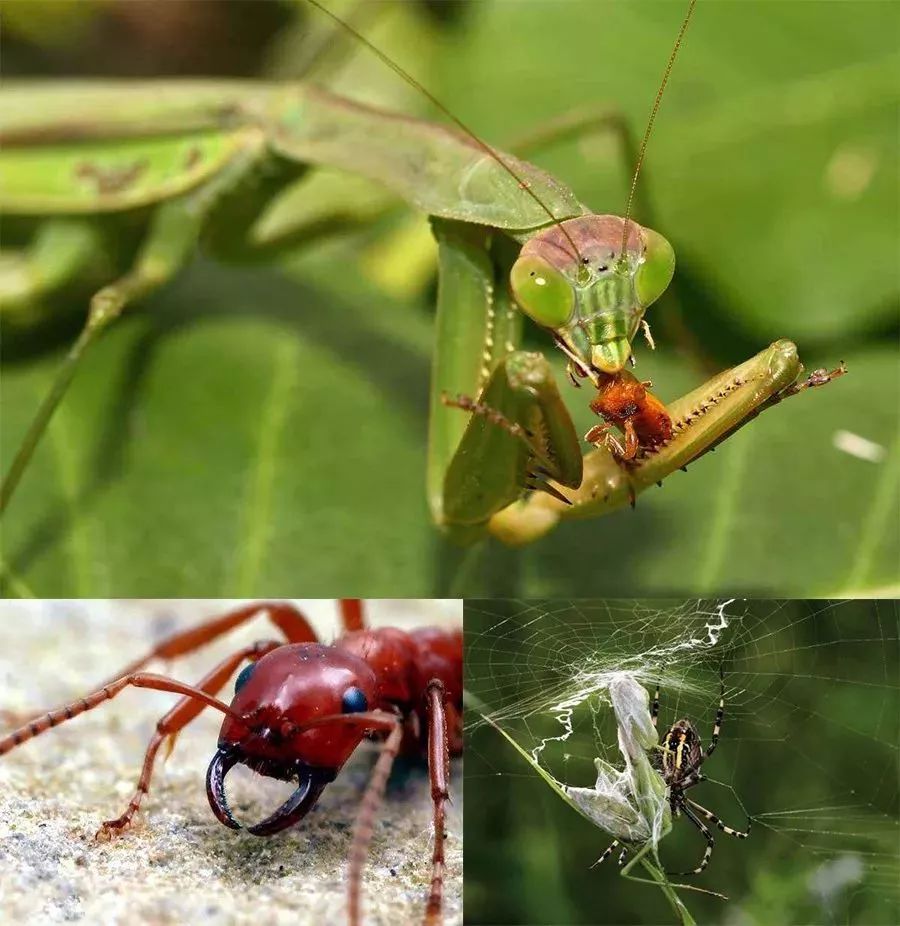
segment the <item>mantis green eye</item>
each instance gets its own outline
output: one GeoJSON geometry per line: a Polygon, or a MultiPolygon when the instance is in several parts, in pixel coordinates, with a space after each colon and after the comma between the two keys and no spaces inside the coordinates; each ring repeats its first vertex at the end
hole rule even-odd
{"type": "Polygon", "coordinates": [[[550,328],[561,328],[570,318],[574,308],[575,296],[573,288],[565,276],[544,260],[534,257],[523,257],[516,261],[511,270],[511,285],[516,301],[522,310],[540,325],[550,328]]]}
{"type": "Polygon", "coordinates": [[[635,276],[636,292],[641,306],[645,308],[658,299],[668,286],[674,273],[675,261],[674,251],[671,245],[664,237],[645,227],[644,232],[646,244],[644,259],[635,276]]]}

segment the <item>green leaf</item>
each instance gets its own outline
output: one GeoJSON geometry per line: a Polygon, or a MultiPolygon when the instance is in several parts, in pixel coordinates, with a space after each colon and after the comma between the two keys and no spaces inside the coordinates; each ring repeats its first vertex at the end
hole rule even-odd
{"type": "MultiPolygon", "coordinates": [[[[380,587],[386,595],[402,574],[405,587],[430,588],[432,534],[422,491],[429,327],[426,320],[398,310],[373,293],[353,303],[283,279],[274,269],[243,272],[200,266],[119,326],[97,346],[51,426],[9,511],[3,546],[9,568],[42,596],[171,595],[250,594],[302,586],[322,598],[338,587],[368,595],[380,587]]],[[[8,368],[4,375],[3,453],[11,451],[59,357],[55,354],[8,368]]]]}

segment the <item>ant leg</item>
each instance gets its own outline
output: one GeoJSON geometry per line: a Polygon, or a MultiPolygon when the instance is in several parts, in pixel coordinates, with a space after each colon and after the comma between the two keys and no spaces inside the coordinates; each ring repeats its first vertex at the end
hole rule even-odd
{"type": "Polygon", "coordinates": [[[612,429],[612,425],[604,422],[592,426],[584,435],[585,442],[592,444],[596,447],[606,447],[616,460],[626,459],[628,451],[625,444],[612,429]]]}
{"type": "Polygon", "coordinates": [[[361,599],[339,599],[339,604],[343,628],[345,632],[364,630],[366,627],[364,608],[361,599]]]}
{"type": "MultiPolygon", "coordinates": [[[[104,822],[96,835],[97,840],[110,840],[129,827],[140,806],[143,797],[148,793],[157,753],[162,743],[168,739],[172,743],[179,732],[199,715],[206,705],[184,697],[160,719],[148,745],[137,787],[124,813],[114,820],[104,822]]],[[[203,678],[196,687],[213,696],[221,690],[244,659],[257,659],[284,644],[277,641],[266,641],[246,646],[225,659],[203,678]]]]}
{"type": "Polygon", "coordinates": [[[613,426],[607,422],[594,425],[584,434],[584,441],[598,447],[604,447],[609,450],[615,459],[620,462],[632,461],[636,456],[640,448],[640,443],[631,418],[626,418],[621,424],[624,434],[624,440],[612,431],[613,426]]]}
{"type": "Polygon", "coordinates": [[[306,617],[292,605],[285,602],[258,602],[209,619],[195,627],[173,634],[161,642],[144,656],[127,666],[123,674],[135,671],[155,659],[169,660],[194,652],[228,632],[264,613],[268,618],[284,635],[287,643],[317,642],[318,638],[306,617]]]}
{"type": "Polygon", "coordinates": [[[167,677],[150,673],[135,673],[116,680],[85,696],[62,707],[39,716],[20,728],[0,739],[0,756],[56,726],[98,706],[114,697],[128,686],[176,693],[201,702],[205,705],[214,707],[229,716],[235,716],[228,705],[203,690],[167,677]]]}
{"type": "MultiPolygon", "coordinates": [[[[211,618],[198,625],[171,635],[160,642],[149,652],[130,663],[97,687],[101,688],[120,678],[137,672],[156,659],[168,661],[193,652],[265,612],[269,619],[284,635],[286,641],[291,643],[316,642],[318,637],[305,616],[292,605],[284,602],[260,602],[231,611],[220,616],[211,618]]],[[[39,711],[34,713],[22,712],[16,713],[0,712],[0,717],[9,722],[23,725],[43,712],[39,711]]]]}
{"type": "Polygon", "coordinates": [[[625,439],[625,453],[620,459],[624,461],[629,461],[635,458],[640,448],[640,442],[634,426],[633,419],[627,418],[623,424],[625,439]]]}
{"type": "Polygon", "coordinates": [[[386,784],[393,763],[399,752],[403,737],[403,726],[398,716],[394,725],[383,744],[362,800],[355,825],[348,869],[348,916],[349,926],[361,926],[361,889],[362,871],[374,827],[374,816],[383,797],[386,784]]]}
{"type": "Polygon", "coordinates": [[[591,426],[584,436],[583,440],[596,446],[602,445],[606,446],[606,438],[610,431],[611,426],[607,423],[599,423],[591,426]]]}
{"type": "Polygon", "coordinates": [[[445,702],[446,694],[443,684],[434,678],[427,686],[426,699],[429,725],[428,738],[428,765],[433,807],[433,844],[431,884],[425,917],[426,926],[435,926],[441,918],[445,858],[444,854],[445,830],[445,813],[446,803],[449,798],[449,758],[448,729],[445,702]]]}

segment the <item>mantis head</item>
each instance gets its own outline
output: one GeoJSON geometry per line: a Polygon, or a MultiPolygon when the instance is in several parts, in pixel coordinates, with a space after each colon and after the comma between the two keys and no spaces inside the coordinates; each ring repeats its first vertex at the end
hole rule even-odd
{"type": "Polygon", "coordinates": [[[622,371],[631,356],[631,344],[647,308],[664,292],[674,273],[675,258],[673,248],[663,236],[632,221],[628,223],[627,247],[622,251],[624,220],[616,216],[587,215],[566,221],[546,229],[526,243],[511,270],[511,286],[516,301],[522,310],[541,326],[552,329],[570,351],[586,365],[610,374],[622,371]]]}

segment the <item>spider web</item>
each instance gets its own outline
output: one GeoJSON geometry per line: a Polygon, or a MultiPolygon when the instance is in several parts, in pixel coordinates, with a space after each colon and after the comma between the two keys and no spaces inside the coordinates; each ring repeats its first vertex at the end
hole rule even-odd
{"type": "MultiPolygon", "coordinates": [[[[467,601],[466,606],[466,684],[471,708],[467,716],[467,750],[476,753],[483,779],[537,776],[513,750],[497,745],[498,733],[484,728],[489,720],[503,729],[563,786],[594,787],[594,758],[623,767],[608,688],[612,679],[630,674],[652,694],[658,681],[661,686],[659,736],[679,718],[692,719],[705,745],[709,740],[719,693],[719,666],[725,667],[726,711],[719,748],[702,771],[720,787],[704,784],[702,802],[734,827],[744,829],[746,811],[753,819],[756,843],[803,866],[807,897],[826,917],[853,920],[851,909],[873,905],[893,923],[900,900],[900,827],[898,823],[898,725],[900,678],[898,603],[846,601],[727,601],[572,600],[568,601],[467,601]]],[[[584,859],[586,868],[606,845],[600,833],[595,856],[584,859]]]]}

